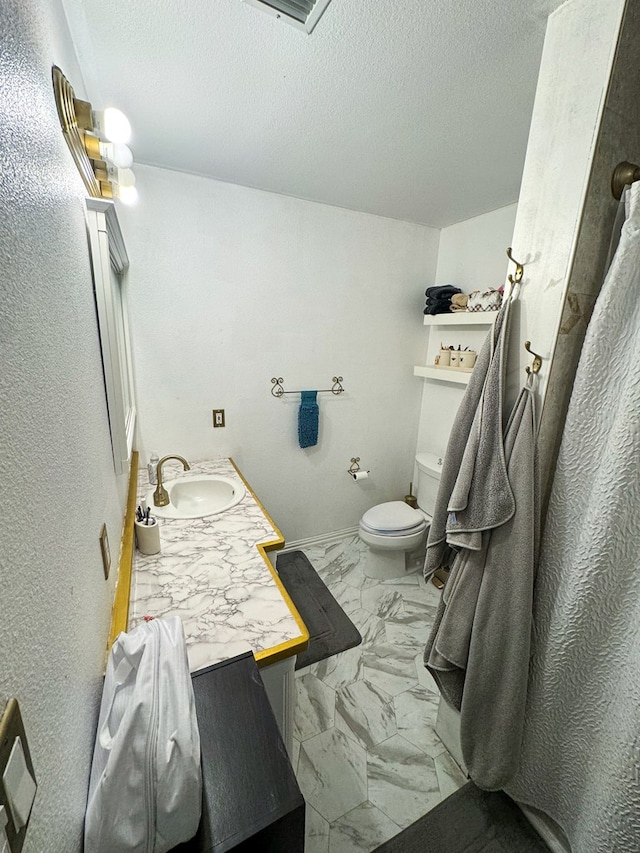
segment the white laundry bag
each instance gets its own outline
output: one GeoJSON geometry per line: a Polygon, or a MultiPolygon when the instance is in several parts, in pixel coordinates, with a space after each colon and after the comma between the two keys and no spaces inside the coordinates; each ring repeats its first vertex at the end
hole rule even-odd
{"type": "Polygon", "coordinates": [[[143,622],[131,632],[120,634],[112,648],[107,667],[92,766],[85,824],[85,853],[162,853],[195,835],[200,820],[202,787],[200,761],[200,741],[182,623],[178,617],[143,622]]]}

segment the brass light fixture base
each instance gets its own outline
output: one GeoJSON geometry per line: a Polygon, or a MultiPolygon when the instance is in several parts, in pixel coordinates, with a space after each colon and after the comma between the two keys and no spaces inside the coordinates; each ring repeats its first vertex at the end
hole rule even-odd
{"type": "Polygon", "coordinates": [[[75,98],[74,90],[59,67],[53,65],[52,76],[54,95],[63,134],[88,192],[91,197],[113,199],[113,186],[108,178],[107,166],[102,159],[99,146],[100,140],[94,132],[91,104],[75,98]]]}

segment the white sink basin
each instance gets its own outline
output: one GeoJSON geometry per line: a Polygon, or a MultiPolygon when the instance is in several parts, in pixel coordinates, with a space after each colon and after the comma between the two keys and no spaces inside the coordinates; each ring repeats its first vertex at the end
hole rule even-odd
{"type": "Polygon", "coordinates": [[[153,501],[153,490],[147,494],[147,504],[150,508],[151,514],[161,518],[200,518],[223,512],[238,504],[245,494],[245,488],[241,483],[221,475],[209,474],[202,474],[181,478],[164,483],[171,502],[167,506],[157,507],[153,501]]]}

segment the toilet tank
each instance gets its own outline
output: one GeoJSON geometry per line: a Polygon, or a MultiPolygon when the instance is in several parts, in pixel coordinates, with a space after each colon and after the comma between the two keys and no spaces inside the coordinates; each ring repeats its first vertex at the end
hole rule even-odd
{"type": "Polygon", "coordinates": [[[416,460],[418,471],[417,501],[420,508],[430,516],[432,516],[440,480],[440,476],[442,468],[442,458],[435,454],[427,452],[421,452],[416,455],[416,460]]]}

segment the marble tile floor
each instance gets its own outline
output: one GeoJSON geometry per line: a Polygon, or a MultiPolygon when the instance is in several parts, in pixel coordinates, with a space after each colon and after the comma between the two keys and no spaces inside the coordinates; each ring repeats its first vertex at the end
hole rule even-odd
{"type": "Polygon", "coordinates": [[[334,543],[305,547],[304,552],[363,636],[362,645],[296,672],[297,703],[295,716],[293,765],[307,805],[306,853],[369,853],[434,807],[467,781],[434,731],[439,697],[436,686],[422,664],[422,653],[441,593],[431,584],[425,584],[420,571],[396,581],[378,581],[367,578],[362,569],[365,547],[356,534],[334,543]]]}

